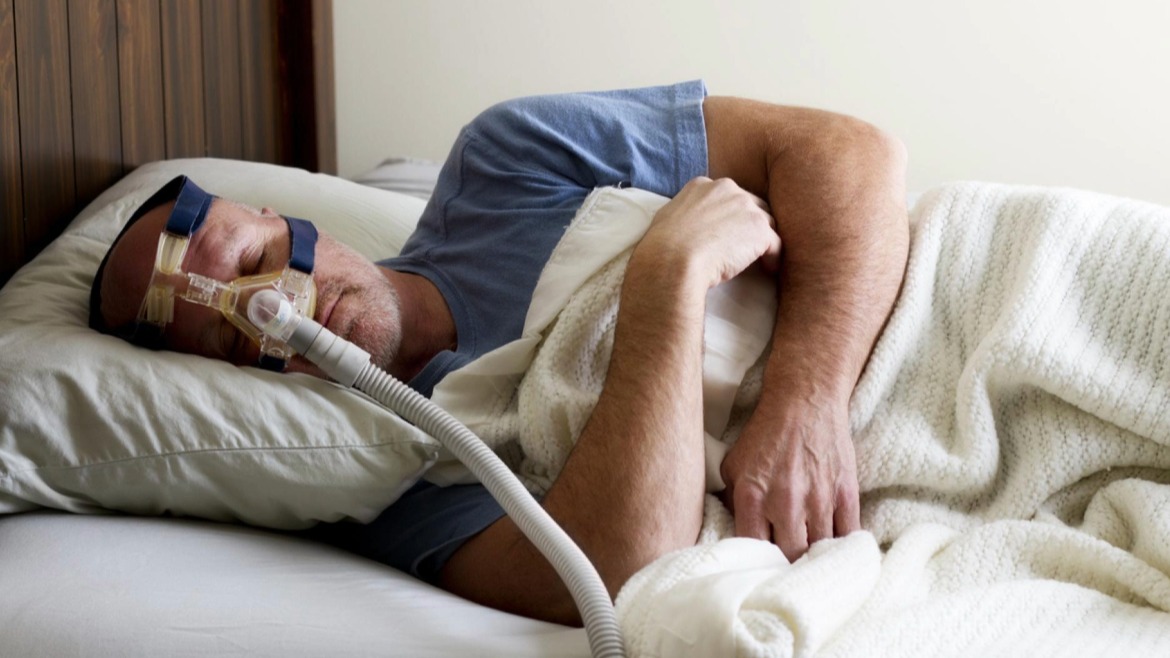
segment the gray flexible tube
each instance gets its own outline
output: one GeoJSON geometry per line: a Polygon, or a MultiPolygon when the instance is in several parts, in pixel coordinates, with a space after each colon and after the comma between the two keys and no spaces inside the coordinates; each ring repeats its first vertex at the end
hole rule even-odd
{"type": "Polygon", "coordinates": [[[355,386],[438,440],[475,474],[523,532],[549,561],[567,585],[582,616],[593,656],[621,657],[625,655],[615,611],[606,587],[584,553],[538,503],[494,452],[468,429],[432,402],[369,362],[359,375],[355,386]]]}
{"type": "Polygon", "coordinates": [[[604,583],[584,553],[536,501],[508,468],[482,440],[442,409],[372,363],[368,353],[334,334],[311,319],[298,317],[276,291],[265,291],[255,295],[248,305],[249,320],[263,331],[283,341],[340,383],[360,390],[436,439],[462,462],[484,485],[526,536],[549,561],[566,584],[582,616],[592,654],[597,657],[624,658],[625,652],[613,604],[604,583]]]}

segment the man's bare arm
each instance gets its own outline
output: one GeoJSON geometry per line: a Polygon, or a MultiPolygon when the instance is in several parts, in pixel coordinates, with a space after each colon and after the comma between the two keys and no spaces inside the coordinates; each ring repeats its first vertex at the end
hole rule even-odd
{"type": "Polygon", "coordinates": [[[727,176],[768,201],[784,245],[779,279],[781,292],[771,355],[767,364],[761,403],[722,466],[739,535],[774,540],[792,560],[816,540],[848,533],[859,526],[858,483],[848,420],[849,398],[899,289],[909,247],[904,182],[905,154],[900,142],[860,120],[817,110],[783,107],[748,100],[712,97],[704,103],[711,177],[727,176]]]}
{"type": "MultiPolygon", "coordinates": [[[[759,236],[759,210],[725,181],[696,180],[665,208],[630,263],[610,368],[603,393],[580,440],[544,504],[597,565],[612,594],[637,570],[666,551],[692,545],[701,519],[702,460],[699,347],[702,302],[686,282],[698,263],[707,287],[734,274],[763,253],[774,261],[776,245],[759,236]],[[693,253],[697,246],[701,256],[682,269],[650,256],[693,253]],[[727,228],[755,224],[756,232],[751,240],[727,228]]],[[[741,186],[781,203],[772,213],[791,224],[780,227],[780,237],[793,238],[809,258],[793,258],[793,245],[786,244],[785,272],[795,269],[796,281],[806,278],[800,270],[818,264],[816,256],[854,244],[847,228],[862,212],[837,213],[824,199],[849,207],[850,191],[834,191],[852,168],[867,170],[875,155],[900,160],[897,146],[869,126],[837,115],[713,97],[705,104],[711,175],[735,179],[741,186]],[[841,226],[819,226],[826,219],[841,226]]],[[[580,622],[571,599],[554,571],[506,517],[470,541],[449,561],[442,574],[444,587],[475,601],[528,616],[567,623],[580,622]]],[[[877,293],[876,326],[828,337],[822,357],[833,372],[860,370],[894,293],[877,293]]],[[[792,417],[807,419],[800,402],[821,400],[842,417],[856,376],[839,375],[844,401],[828,396],[791,397],[781,406],[792,417]]],[[[802,320],[801,303],[789,310],[791,299],[782,301],[774,355],[801,351],[801,342],[784,343],[785,327],[802,320]]],[[[904,258],[905,214],[889,226],[869,227],[879,233],[893,230],[893,252],[902,234],[902,256],[878,260],[895,261],[899,279],[904,258]]],[[[768,400],[785,400],[776,387],[792,374],[773,364],[768,367],[768,400]]],[[[886,187],[887,171],[859,183],[858,203],[886,187]]],[[[814,324],[812,333],[838,331],[836,315],[814,324]]],[[[810,447],[808,442],[763,440],[765,451],[778,445],[810,447]]],[[[779,425],[771,416],[756,414],[751,424],[766,428],[779,425]]],[[[852,459],[847,424],[829,434],[843,440],[852,459]]],[[[877,205],[900,206],[898,191],[884,190],[889,199],[877,205]]],[[[856,516],[856,483],[850,460],[848,472],[856,516]]],[[[795,299],[815,298],[816,285],[795,299]]],[[[868,312],[847,309],[844,318],[868,312]]],[[[829,274],[851,276],[838,268],[829,274]]]]}
{"type": "MultiPolygon", "coordinates": [[[[705,296],[710,287],[734,275],[761,257],[774,266],[779,254],[779,240],[761,202],[728,181],[695,180],[661,210],[631,258],[623,286],[611,360],[600,399],[567,462],[542,504],[592,560],[613,596],[632,574],[665,552],[694,545],[701,522],[704,478],[702,402],[702,342],[705,296]]],[[[462,546],[442,571],[442,586],[464,597],[506,611],[563,623],[580,623],[576,608],[556,573],[506,516],[462,546]]]]}

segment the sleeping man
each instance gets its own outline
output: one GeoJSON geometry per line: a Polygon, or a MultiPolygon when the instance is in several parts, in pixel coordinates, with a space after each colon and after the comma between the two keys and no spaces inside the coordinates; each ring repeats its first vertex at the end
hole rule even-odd
{"type": "MultiPolygon", "coordinates": [[[[773,541],[792,560],[818,540],[846,534],[859,527],[859,493],[847,412],[850,396],[901,284],[908,246],[903,149],[896,140],[860,120],[824,112],[707,95],[701,82],[637,90],[527,98],[503,103],[484,112],[460,132],[417,229],[399,256],[373,264],[323,233],[309,249],[311,275],[317,289],[315,319],[372,354],[378,364],[426,395],[446,374],[520,335],[535,283],[549,255],[588,193],[598,186],[635,186],[674,198],[660,210],[628,261],[612,356],[601,397],[563,470],[541,503],[592,559],[613,596],[638,569],[667,552],[695,544],[702,517],[704,474],[701,373],[704,302],[707,290],[760,260],[780,278],[779,304],[760,404],[721,466],[738,535],[773,541]]],[[[220,281],[280,270],[303,254],[306,224],[204,194],[194,184],[178,178],[140,207],[107,255],[93,286],[90,323],[97,329],[141,342],[147,334],[159,346],[255,366],[261,348],[210,307],[177,300],[161,334],[141,327],[160,234],[173,216],[197,217],[181,269],[220,281]]],[[[561,623],[580,623],[573,601],[554,571],[480,485],[437,487],[423,481],[366,526],[346,523],[318,527],[313,534],[406,571],[470,599],[504,610],[561,623]]],[[[295,356],[285,370],[315,372],[295,356]]]]}

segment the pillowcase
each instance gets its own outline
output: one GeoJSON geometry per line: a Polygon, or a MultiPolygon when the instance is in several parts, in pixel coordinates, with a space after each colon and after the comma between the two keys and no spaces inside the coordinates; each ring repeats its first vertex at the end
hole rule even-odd
{"type": "Polygon", "coordinates": [[[436,441],[363,396],[311,376],[279,374],[186,354],[148,351],[87,328],[88,292],[99,261],[137,206],[180,172],[213,194],[311,220],[321,229],[373,260],[397,254],[425,205],[421,200],[327,176],[279,166],[212,159],[157,162],[137,169],[90,204],[49,247],[19,271],[0,292],[0,514],[46,507],[86,514],[110,510],[149,515],[170,513],[291,530],[348,518],[368,522],[413,484],[439,453],[436,441]]]}
{"type": "Polygon", "coordinates": [[[375,168],[353,178],[355,182],[382,189],[406,194],[426,200],[430,198],[436,185],[441,168],[441,163],[415,158],[393,157],[384,160],[375,168]]]}

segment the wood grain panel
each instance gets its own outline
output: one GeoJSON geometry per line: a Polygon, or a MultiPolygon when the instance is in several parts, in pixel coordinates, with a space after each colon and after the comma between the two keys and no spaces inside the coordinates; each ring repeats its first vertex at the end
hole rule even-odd
{"type": "Polygon", "coordinates": [[[122,176],[122,146],[119,89],[116,6],[114,0],[68,0],[72,95],[75,109],[72,117],[74,134],[74,167],[78,200],[84,201],[93,198],[122,176]]]}
{"type": "Polygon", "coordinates": [[[15,35],[12,0],[0,0],[0,284],[7,280],[25,260],[20,145],[15,35]]]}
{"type": "Polygon", "coordinates": [[[239,7],[236,0],[202,0],[202,24],[204,91],[205,96],[207,149],[208,154],[213,156],[238,159],[242,157],[242,126],[240,53],[241,47],[241,33],[239,21],[239,7]]]}
{"type": "Polygon", "coordinates": [[[282,162],[282,156],[278,148],[276,36],[276,6],[273,0],[240,0],[239,6],[241,91],[242,128],[243,159],[267,162],[282,162]]]}
{"type": "Polygon", "coordinates": [[[336,175],[338,169],[336,137],[336,124],[333,45],[333,19],[332,0],[313,0],[312,28],[313,46],[314,87],[313,91],[317,148],[317,171],[336,175]]]}
{"type": "Polygon", "coordinates": [[[25,247],[31,255],[57,235],[72,213],[75,202],[71,93],[69,75],[68,11],[65,0],[16,0],[14,7],[19,105],[21,129],[21,156],[24,183],[25,247]]]}
{"type": "Polygon", "coordinates": [[[173,157],[218,155],[332,171],[336,166],[333,97],[331,0],[0,0],[0,284],[58,234],[79,208],[125,172],[147,162],[173,157]]]}
{"type": "Polygon", "coordinates": [[[311,0],[278,3],[278,38],[277,42],[280,133],[279,140],[287,146],[281,163],[317,171],[319,166],[318,139],[315,94],[316,87],[315,44],[313,22],[315,6],[311,0]]]}
{"type": "Polygon", "coordinates": [[[202,157],[206,155],[205,109],[203,75],[202,14],[199,0],[169,0],[161,4],[160,22],[164,84],[164,102],[167,158],[202,157]]]}
{"type": "Polygon", "coordinates": [[[128,171],[148,162],[164,159],[166,155],[164,120],[162,63],[160,39],[160,9],[158,0],[117,0],[118,47],[122,150],[124,171],[128,171]]]}

